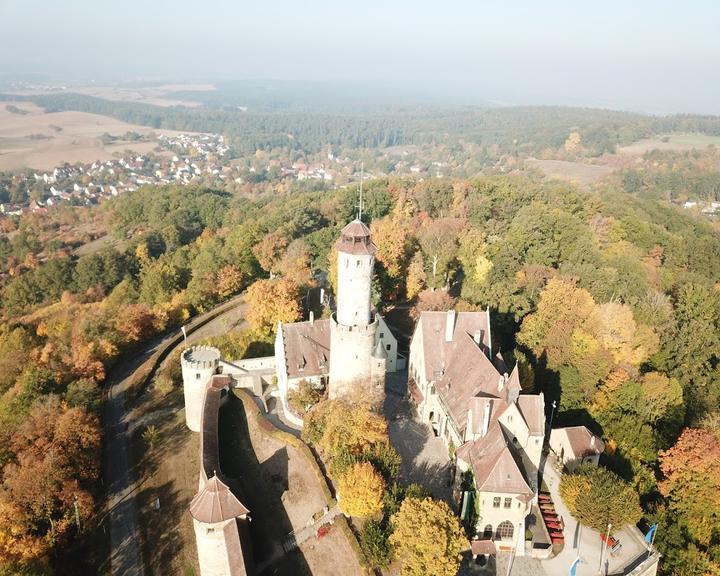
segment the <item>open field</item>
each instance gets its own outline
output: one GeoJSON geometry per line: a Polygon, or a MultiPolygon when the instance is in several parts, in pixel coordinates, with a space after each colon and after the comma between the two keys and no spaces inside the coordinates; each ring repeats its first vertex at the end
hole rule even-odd
{"type": "Polygon", "coordinates": [[[148,127],[126,123],[106,116],[72,111],[46,113],[35,105],[25,102],[0,102],[0,170],[31,168],[39,170],[48,170],[65,162],[90,162],[110,159],[115,154],[130,149],[138,153],[145,153],[155,150],[157,142],[143,142],[116,141],[109,145],[103,145],[100,138],[105,133],[118,137],[132,131],[146,136],[151,133],[173,135],[181,132],[165,130],[154,130],[148,127]],[[18,114],[10,112],[7,107],[14,105],[28,114],[18,114]]]}
{"type": "Polygon", "coordinates": [[[72,93],[86,95],[109,100],[141,103],[166,107],[177,106],[194,107],[201,106],[199,102],[188,100],[181,100],[173,98],[171,94],[175,92],[203,92],[216,90],[212,84],[190,83],[180,83],[138,87],[118,86],[105,86],[92,84],[70,85],[54,89],[33,89],[9,92],[18,95],[65,94],[72,93]]]}
{"type": "Polygon", "coordinates": [[[599,165],[568,161],[558,160],[548,160],[528,159],[525,164],[529,167],[534,167],[538,169],[547,177],[576,183],[581,186],[586,187],[613,172],[615,167],[607,165],[599,165]]]}
{"type": "Polygon", "coordinates": [[[618,154],[633,155],[642,155],[651,150],[685,151],[695,149],[701,149],[711,145],[720,147],[720,136],[711,136],[703,134],[693,133],[674,133],[647,139],[643,139],[624,147],[618,149],[618,154]]]}

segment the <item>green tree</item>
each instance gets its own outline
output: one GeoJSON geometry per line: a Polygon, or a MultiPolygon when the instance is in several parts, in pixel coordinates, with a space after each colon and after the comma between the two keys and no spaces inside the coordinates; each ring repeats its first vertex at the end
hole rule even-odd
{"type": "Polygon", "coordinates": [[[625,525],[637,522],[642,515],[638,496],[632,486],[614,473],[602,467],[597,467],[591,464],[584,464],[571,474],[564,474],[561,479],[560,492],[563,501],[571,513],[579,522],[600,532],[606,531],[609,523],[619,530],[625,525]]]}

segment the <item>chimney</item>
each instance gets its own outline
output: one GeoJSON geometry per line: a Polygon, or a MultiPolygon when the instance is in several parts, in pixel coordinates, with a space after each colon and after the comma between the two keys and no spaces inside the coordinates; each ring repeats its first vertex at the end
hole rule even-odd
{"type": "Polygon", "coordinates": [[[490,420],[491,400],[487,400],[484,406],[483,423],[482,433],[482,437],[486,436],[488,432],[490,420]]]}
{"type": "Polygon", "coordinates": [[[474,333],[474,340],[476,344],[479,348],[482,342],[482,330],[476,330],[474,333]]]}
{"type": "Polygon", "coordinates": [[[498,385],[498,391],[502,391],[504,387],[505,383],[506,380],[504,376],[500,376],[499,378],[498,385]]]}
{"type": "Polygon", "coordinates": [[[314,314],[312,310],[309,313],[309,320],[310,326],[313,326],[314,324],[314,314]]]}
{"type": "Polygon", "coordinates": [[[446,320],[445,341],[448,342],[452,342],[453,340],[454,326],[455,328],[456,312],[453,310],[448,311],[446,316],[446,320]]]}

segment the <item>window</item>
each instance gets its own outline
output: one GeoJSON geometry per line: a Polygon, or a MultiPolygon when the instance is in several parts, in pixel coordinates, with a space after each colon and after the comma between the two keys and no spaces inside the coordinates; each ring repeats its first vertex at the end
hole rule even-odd
{"type": "Polygon", "coordinates": [[[512,523],[508,521],[505,521],[498,525],[496,533],[497,538],[504,539],[509,539],[513,537],[514,527],[512,523]]]}
{"type": "Polygon", "coordinates": [[[509,509],[507,508],[511,508],[512,498],[505,498],[504,501],[504,508],[509,509]]]}
{"type": "Polygon", "coordinates": [[[538,445],[539,445],[540,441],[537,437],[535,440],[535,444],[538,445]]]}
{"type": "Polygon", "coordinates": [[[359,259],[357,260],[356,261],[356,267],[359,267],[361,262],[359,259]]]}
{"type": "Polygon", "coordinates": [[[384,332],[380,332],[379,337],[381,339],[385,338],[384,337],[384,332]]]}
{"type": "Polygon", "coordinates": [[[207,528],[206,531],[207,534],[213,533],[215,530],[215,528],[209,527],[211,528],[207,528]]]}
{"type": "Polygon", "coordinates": [[[386,350],[389,351],[391,350],[391,345],[389,344],[386,345],[386,350]]]}
{"type": "Polygon", "coordinates": [[[483,534],[483,538],[485,539],[489,539],[492,537],[493,529],[492,525],[490,524],[489,524],[484,527],[483,534]]]}
{"type": "Polygon", "coordinates": [[[201,378],[201,374],[200,373],[196,373],[196,379],[200,380],[199,379],[201,378]]]}
{"type": "Polygon", "coordinates": [[[500,497],[494,497],[493,500],[493,506],[494,508],[498,508],[500,507],[501,499],[500,497]]]}

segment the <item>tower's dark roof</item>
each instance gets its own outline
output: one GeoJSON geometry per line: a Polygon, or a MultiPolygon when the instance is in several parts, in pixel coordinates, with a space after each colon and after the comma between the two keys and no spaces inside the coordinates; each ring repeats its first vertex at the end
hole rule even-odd
{"type": "Polygon", "coordinates": [[[373,255],[377,249],[376,245],[372,242],[369,229],[360,219],[355,219],[343,228],[339,238],[335,245],[336,250],[356,255],[373,255]]]}

